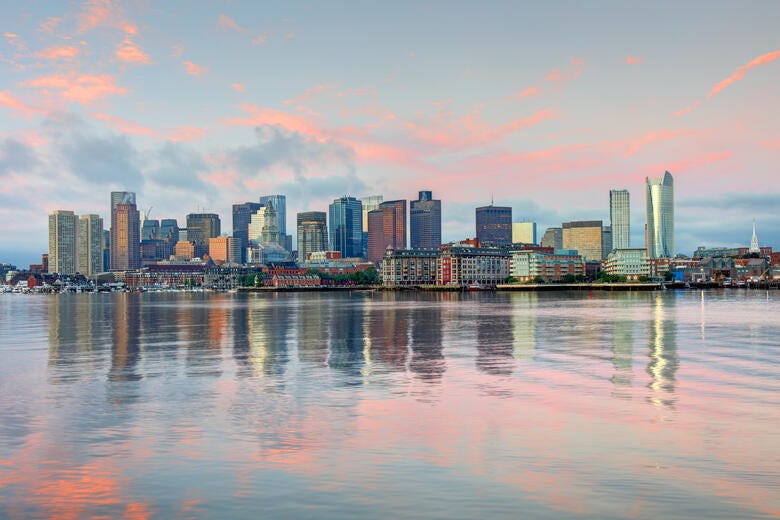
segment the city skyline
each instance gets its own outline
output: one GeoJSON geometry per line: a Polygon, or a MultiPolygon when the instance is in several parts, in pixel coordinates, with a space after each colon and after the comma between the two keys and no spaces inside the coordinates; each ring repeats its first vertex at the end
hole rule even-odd
{"type": "Polygon", "coordinates": [[[644,244],[643,180],[669,169],[675,176],[675,244],[678,252],[689,252],[700,246],[746,246],[754,216],[763,243],[780,243],[779,193],[773,184],[780,147],[779,108],[772,102],[774,85],[780,81],[780,55],[773,22],[780,14],[780,4],[759,1],[749,12],[739,5],[657,4],[637,18],[635,8],[612,2],[606,15],[584,6],[543,5],[494,3],[489,7],[463,6],[456,11],[434,2],[423,7],[399,4],[392,14],[373,9],[341,14],[300,4],[273,6],[192,4],[186,13],[165,4],[88,2],[69,4],[20,5],[6,9],[1,47],[0,134],[0,215],[0,262],[33,263],[46,247],[46,217],[57,208],[98,215],[109,222],[104,193],[117,190],[136,191],[140,210],[154,206],[156,217],[183,220],[186,214],[206,211],[220,214],[227,232],[231,207],[273,192],[287,195],[287,220],[302,211],[323,211],[336,196],[383,194],[386,200],[415,200],[418,190],[432,190],[442,202],[442,242],[463,239],[475,207],[486,205],[494,192],[496,206],[509,206],[525,220],[537,222],[539,232],[572,220],[609,220],[608,190],[627,187],[631,196],[631,244],[644,244]],[[423,21],[436,17],[443,22],[432,26],[423,21]],[[665,37],[659,41],[656,27],[663,25],[665,37]],[[518,19],[530,30],[515,31],[518,19]],[[724,24],[733,38],[721,38],[724,24]]]}

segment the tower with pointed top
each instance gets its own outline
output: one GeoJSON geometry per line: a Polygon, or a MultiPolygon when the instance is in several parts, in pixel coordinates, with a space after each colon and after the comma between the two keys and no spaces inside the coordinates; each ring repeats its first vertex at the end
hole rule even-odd
{"type": "Polygon", "coordinates": [[[667,170],[662,179],[654,179],[646,178],[646,244],[649,258],[670,258],[674,256],[674,184],[672,175],[667,170]]]}
{"type": "Polygon", "coordinates": [[[761,251],[758,240],[756,232],[756,223],[754,217],[753,222],[753,231],[749,251],[749,253],[760,253],[761,251]]]}

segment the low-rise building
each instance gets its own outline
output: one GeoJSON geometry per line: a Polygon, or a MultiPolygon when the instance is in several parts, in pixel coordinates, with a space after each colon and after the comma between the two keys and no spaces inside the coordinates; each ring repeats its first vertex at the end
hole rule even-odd
{"type": "Polygon", "coordinates": [[[382,283],[387,286],[399,286],[404,287],[436,284],[437,274],[437,265],[440,254],[438,250],[402,249],[387,248],[381,266],[382,283]]]}
{"type": "Polygon", "coordinates": [[[585,265],[583,257],[577,254],[561,255],[530,249],[521,249],[511,251],[510,270],[510,276],[519,282],[528,282],[541,279],[547,282],[561,281],[568,276],[585,276],[585,265]]]}
{"type": "Polygon", "coordinates": [[[275,274],[272,279],[272,286],[279,288],[290,288],[313,287],[319,287],[321,284],[321,280],[319,276],[313,274],[289,275],[275,274]]]}
{"type": "Polygon", "coordinates": [[[651,277],[651,262],[646,249],[640,248],[614,249],[607,257],[604,263],[604,270],[607,274],[625,276],[627,280],[632,281],[638,280],[642,277],[651,277]]]}
{"type": "Polygon", "coordinates": [[[454,285],[463,287],[477,284],[483,286],[494,286],[505,282],[509,275],[509,254],[507,250],[492,248],[448,246],[442,246],[437,264],[437,272],[436,281],[437,285],[454,285]]]}

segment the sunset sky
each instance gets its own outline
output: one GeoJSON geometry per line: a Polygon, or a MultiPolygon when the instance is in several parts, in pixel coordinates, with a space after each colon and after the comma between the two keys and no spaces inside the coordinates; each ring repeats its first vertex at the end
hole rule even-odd
{"type": "Polygon", "coordinates": [[[151,206],[153,218],[178,218],[203,209],[221,214],[223,231],[231,231],[231,205],[275,192],[288,195],[288,229],[299,210],[324,210],[333,198],[344,195],[413,199],[424,188],[443,200],[443,238],[448,241],[474,235],[474,207],[491,202],[512,206],[515,220],[536,220],[540,230],[573,219],[609,219],[609,188],[628,188],[632,198],[632,245],[643,246],[645,176],[659,177],[668,169],[675,177],[677,251],[690,255],[697,245],[748,245],[754,216],[762,245],[780,245],[780,2],[386,2],[382,3],[213,1],[0,1],[0,260],[24,265],[38,261],[47,248],[47,214],[57,208],[102,215],[108,225],[109,191],[136,190],[141,211],[151,206]]]}

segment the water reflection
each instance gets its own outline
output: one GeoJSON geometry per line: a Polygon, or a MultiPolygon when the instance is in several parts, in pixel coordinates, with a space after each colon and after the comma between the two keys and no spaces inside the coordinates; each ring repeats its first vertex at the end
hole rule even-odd
{"type": "Polygon", "coordinates": [[[675,379],[679,364],[677,349],[677,326],[674,315],[675,309],[675,299],[664,298],[657,294],[652,305],[652,320],[648,322],[648,330],[649,360],[646,371],[653,378],[648,385],[650,392],[648,399],[653,405],[661,407],[674,407],[675,401],[675,379]]]}
{"type": "Polygon", "coordinates": [[[422,307],[410,317],[411,357],[409,364],[409,369],[423,381],[430,383],[439,383],[446,369],[445,358],[443,352],[443,334],[442,311],[441,305],[436,304],[441,300],[434,293],[433,304],[425,300],[422,307]]]}
{"type": "Polygon", "coordinates": [[[328,366],[353,377],[344,379],[344,385],[360,384],[365,357],[364,350],[365,341],[364,330],[364,316],[363,307],[366,297],[363,293],[350,294],[348,301],[343,301],[338,305],[331,305],[327,306],[329,347],[328,366]]]}
{"type": "Polygon", "coordinates": [[[509,315],[502,311],[508,306],[508,295],[497,295],[493,305],[487,305],[482,309],[476,324],[477,338],[477,345],[476,365],[478,369],[492,375],[511,375],[514,369],[514,358],[513,354],[514,340],[513,325],[509,315]]]}
{"type": "Polygon", "coordinates": [[[611,346],[612,355],[611,359],[614,371],[610,379],[614,386],[613,395],[617,397],[630,397],[630,390],[633,380],[633,332],[634,322],[632,318],[632,306],[628,304],[618,303],[613,314],[613,330],[611,346]]]}

